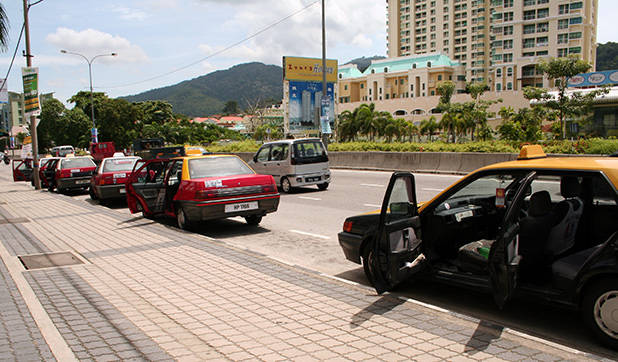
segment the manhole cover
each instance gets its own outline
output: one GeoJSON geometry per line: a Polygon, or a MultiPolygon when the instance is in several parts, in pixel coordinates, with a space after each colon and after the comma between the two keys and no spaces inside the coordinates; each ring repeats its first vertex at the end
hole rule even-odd
{"type": "Polygon", "coordinates": [[[65,266],[72,265],[83,264],[83,262],[70,252],[60,252],[54,253],[32,255],[20,256],[18,257],[27,270],[34,269],[53,267],[65,266]]]}
{"type": "Polygon", "coordinates": [[[18,217],[20,218],[1,219],[0,220],[0,224],[8,224],[25,223],[30,221],[29,219],[22,217],[18,217]]]}

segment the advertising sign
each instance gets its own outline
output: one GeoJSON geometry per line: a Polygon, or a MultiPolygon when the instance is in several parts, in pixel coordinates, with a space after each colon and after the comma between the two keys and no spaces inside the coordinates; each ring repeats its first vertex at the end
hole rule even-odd
{"type": "Polygon", "coordinates": [[[579,74],[568,79],[568,87],[581,87],[594,86],[607,85],[618,84],[618,70],[612,70],[608,71],[604,71],[588,73],[579,74]]]}
{"type": "Polygon", "coordinates": [[[91,128],[91,142],[94,143],[98,143],[98,129],[96,128],[91,128]]]}
{"type": "MultiPolygon", "coordinates": [[[[286,57],[283,57],[284,80],[310,81],[317,82],[322,82],[322,59],[316,58],[286,57]]],[[[327,82],[337,82],[338,65],[337,60],[326,59],[326,68],[327,82]]]]}
{"type": "Polygon", "coordinates": [[[325,134],[330,134],[332,133],[332,129],[329,121],[330,119],[330,98],[324,98],[324,96],[321,100],[321,107],[320,128],[322,133],[325,134]]]}
{"type": "Polygon", "coordinates": [[[36,115],[40,114],[40,110],[38,94],[38,68],[33,68],[23,67],[22,71],[24,94],[24,110],[26,114],[30,113],[36,115]]]}
{"type": "Polygon", "coordinates": [[[23,144],[21,151],[21,158],[23,159],[32,157],[32,144],[30,143],[28,144],[23,144]]]}
{"type": "Polygon", "coordinates": [[[326,100],[322,93],[322,82],[289,81],[289,91],[288,112],[289,132],[293,134],[302,133],[306,131],[326,130],[330,131],[334,126],[334,107],[329,106],[334,103],[334,83],[327,83],[328,112],[325,121],[328,125],[321,126],[321,117],[322,99],[326,100]]]}

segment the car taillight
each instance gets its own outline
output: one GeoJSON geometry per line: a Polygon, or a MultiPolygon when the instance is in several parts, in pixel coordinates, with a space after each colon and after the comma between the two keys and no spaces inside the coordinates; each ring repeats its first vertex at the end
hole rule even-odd
{"type": "Polygon", "coordinates": [[[64,178],[71,177],[71,170],[69,169],[62,169],[64,170],[60,170],[59,174],[59,178],[64,178]]]}
{"type": "Polygon", "coordinates": [[[272,193],[277,192],[277,188],[276,188],[275,184],[271,184],[267,185],[263,185],[262,188],[262,192],[265,193],[272,193]]]}
{"type": "Polygon", "coordinates": [[[343,227],[343,231],[347,232],[351,232],[353,226],[353,222],[351,221],[345,221],[343,227]]]}
{"type": "Polygon", "coordinates": [[[113,177],[111,176],[104,176],[100,178],[99,185],[104,185],[113,184],[113,177]]]}
{"type": "Polygon", "coordinates": [[[217,190],[198,190],[197,192],[196,190],[195,198],[198,199],[207,199],[214,198],[219,196],[219,194],[217,190]]]}

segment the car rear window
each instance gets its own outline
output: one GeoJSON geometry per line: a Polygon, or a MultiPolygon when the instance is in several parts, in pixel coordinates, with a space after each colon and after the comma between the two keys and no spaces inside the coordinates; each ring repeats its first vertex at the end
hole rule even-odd
{"type": "Polygon", "coordinates": [[[298,142],[294,143],[294,158],[298,161],[296,162],[307,163],[324,162],[328,161],[328,157],[321,141],[315,140],[317,141],[308,141],[298,142]]]}
{"type": "Polygon", "coordinates": [[[91,159],[87,158],[69,158],[67,159],[63,159],[61,165],[61,169],[79,168],[84,167],[94,167],[95,165],[93,161],[91,159]]]}
{"type": "Polygon", "coordinates": [[[209,157],[207,158],[189,159],[189,170],[190,178],[193,179],[208,177],[217,177],[239,175],[254,174],[253,170],[246,165],[243,161],[236,157],[209,157]]]}
{"type": "Polygon", "coordinates": [[[127,159],[115,159],[105,160],[103,166],[102,172],[128,171],[132,171],[132,170],[138,158],[129,158],[127,159]]]}

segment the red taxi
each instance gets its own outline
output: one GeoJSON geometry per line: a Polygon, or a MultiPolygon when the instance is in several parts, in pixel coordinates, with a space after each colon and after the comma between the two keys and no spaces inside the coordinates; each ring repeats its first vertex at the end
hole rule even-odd
{"type": "Polygon", "coordinates": [[[44,172],[44,175],[50,191],[57,189],[58,192],[63,192],[68,190],[83,189],[88,189],[90,184],[90,179],[97,166],[90,157],[68,157],[51,160],[44,172]]]}
{"type": "Polygon", "coordinates": [[[33,170],[32,159],[24,159],[22,160],[13,160],[12,163],[13,175],[13,179],[15,182],[20,181],[32,181],[32,176],[33,170]]]}
{"type": "Polygon", "coordinates": [[[90,180],[90,187],[89,192],[91,199],[103,201],[111,199],[125,198],[126,192],[124,185],[132,171],[135,164],[139,157],[111,157],[109,158],[104,158],[94,173],[90,180]]]}
{"type": "MultiPolygon", "coordinates": [[[[45,176],[45,169],[52,164],[51,161],[56,160],[61,158],[59,157],[47,157],[40,160],[39,169],[39,176],[41,183],[41,187],[49,188],[49,185],[45,176]]],[[[31,182],[34,187],[34,181],[32,180],[31,182]]]]}
{"type": "Polygon", "coordinates": [[[280,197],[272,176],[256,174],[246,163],[236,156],[230,155],[209,155],[168,159],[138,160],[126,185],[128,207],[132,213],[141,212],[147,217],[162,214],[176,218],[180,228],[186,229],[201,221],[239,216],[244,217],[249,225],[258,225],[264,216],[277,210],[280,197]]]}

